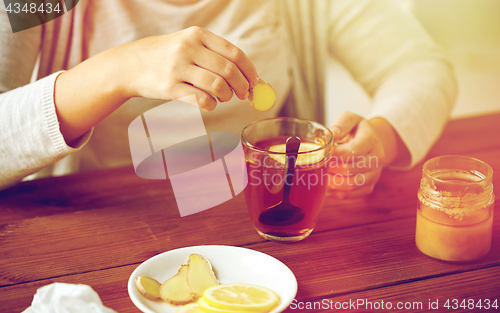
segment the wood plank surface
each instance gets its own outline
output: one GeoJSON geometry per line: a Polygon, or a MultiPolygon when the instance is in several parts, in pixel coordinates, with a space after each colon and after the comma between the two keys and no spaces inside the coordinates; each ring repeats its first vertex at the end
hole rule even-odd
{"type": "MultiPolygon", "coordinates": [[[[446,275],[500,265],[500,232],[495,232],[492,247],[487,256],[477,262],[458,264],[452,264],[435,260],[423,255],[414,244],[415,232],[415,218],[410,218],[399,220],[379,223],[312,235],[311,240],[297,243],[298,248],[283,250],[281,245],[254,244],[249,247],[274,256],[289,266],[296,276],[299,284],[298,298],[311,299],[357,292],[368,289],[378,288],[425,278],[446,275]]],[[[500,218],[497,214],[494,222],[495,228],[500,227],[500,218]]]]}
{"type": "MultiPolygon", "coordinates": [[[[210,210],[181,218],[168,180],[147,180],[137,177],[131,167],[117,168],[21,183],[0,193],[0,312],[20,312],[29,306],[37,288],[56,281],[88,284],[97,291],[106,305],[120,312],[138,312],[128,297],[126,283],[134,268],[148,258],[160,253],[181,247],[206,244],[241,246],[266,253],[284,262],[296,275],[299,285],[297,302],[331,301],[340,302],[356,299],[423,302],[427,307],[430,299],[499,298],[500,250],[500,214],[495,215],[492,249],[484,259],[471,263],[453,264],[433,260],[420,253],[414,243],[417,194],[421,176],[422,162],[409,171],[385,170],[373,193],[365,198],[343,201],[327,198],[314,233],[304,241],[292,244],[282,244],[265,241],[255,232],[247,212],[243,194],[210,210]]],[[[461,154],[479,158],[492,166],[500,174],[500,113],[450,122],[426,159],[443,154],[461,154]]],[[[496,174],[493,183],[500,187],[500,175],[496,174]]],[[[287,312],[301,311],[290,308],[287,312]]]]}
{"type": "Polygon", "coordinates": [[[383,288],[377,288],[345,295],[304,301],[297,300],[287,312],[301,311],[300,308],[312,307],[306,312],[323,312],[346,307],[353,311],[360,312],[389,311],[401,308],[406,312],[441,312],[445,311],[466,312],[499,312],[500,306],[500,265],[490,268],[482,269],[436,277],[424,278],[417,281],[412,281],[383,288]],[[493,307],[496,299],[497,308],[493,307]]]}

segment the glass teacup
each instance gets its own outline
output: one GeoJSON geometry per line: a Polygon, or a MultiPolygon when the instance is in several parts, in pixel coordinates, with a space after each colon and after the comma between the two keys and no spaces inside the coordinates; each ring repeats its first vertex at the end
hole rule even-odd
{"type": "Polygon", "coordinates": [[[294,118],[272,118],[255,122],[244,128],[241,135],[244,148],[247,167],[248,184],[245,190],[245,195],[248,209],[253,223],[258,233],[265,239],[276,241],[299,241],[310,235],[316,224],[318,216],[324,201],[328,184],[328,166],[333,146],[333,134],[329,129],[316,122],[294,118]],[[288,138],[297,136],[300,140],[300,150],[293,156],[286,153],[286,142],[288,138]],[[285,201],[283,195],[287,193],[285,184],[289,185],[289,197],[290,205],[277,209],[276,206],[285,201]],[[291,163],[290,157],[294,157],[294,169],[293,174],[286,175],[287,167],[291,163]]]}

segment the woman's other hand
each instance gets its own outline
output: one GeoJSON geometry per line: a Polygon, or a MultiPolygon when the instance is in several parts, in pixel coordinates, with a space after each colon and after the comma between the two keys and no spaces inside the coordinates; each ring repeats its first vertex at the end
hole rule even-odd
{"type": "Polygon", "coordinates": [[[402,141],[394,129],[385,119],[377,118],[367,120],[360,116],[350,112],[343,112],[331,127],[337,144],[334,149],[329,168],[329,194],[338,199],[347,199],[365,196],[371,193],[379,179],[383,168],[408,153],[402,141]]]}

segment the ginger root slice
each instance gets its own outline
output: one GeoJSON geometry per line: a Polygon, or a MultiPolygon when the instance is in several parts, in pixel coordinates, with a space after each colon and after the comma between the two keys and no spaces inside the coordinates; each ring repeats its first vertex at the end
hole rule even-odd
{"type": "Polygon", "coordinates": [[[190,303],[197,300],[202,296],[204,291],[208,288],[219,284],[212,267],[211,263],[205,258],[198,254],[190,254],[187,264],[182,265],[176,274],[168,279],[162,284],[152,278],[145,276],[139,276],[135,282],[140,293],[146,298],[152,300],[162,300],[173,305],[182,305],[190,303]]]}
{"type": "Polygon", "coordinates": [[[160,292],[160,288],[161,284],[153,278],[145,276],[139,276],[135,281],[136,286],[139,292],[146,298],[150,300],[159,300],[161,299],[160,292]]]}
{"type": "Polygon", "coordinates": [[[162,299],[167,302],[174,305],[181,305],[186,304],[194,300],[196,295],[189,290],[187,285],[186,276],[188,268],[188,265],[182,265],[176,274],[163,283],[160,288],[160,294],[162,299]]]}
{"type": "Polygon", "coordinates": [[[252,107],[257,110],[262,112],[270,110],[274,105],[276,101],[276,92],[269,83],[260,78],[259,79],[259,83],[255,86],[249,92],[249,101],[252,107]]]}
{"type": "Polygon", "coordinates": [[[219,282],[216,277],[213,271],[211,263],[206,259],[200,255],[196,254],[192,254],[189,256],[188,265],[186,279],[188,288],[192,293],[196,294],[198,298],[202,296],[204,291],[212,286],[219,285],[219,282]]]}

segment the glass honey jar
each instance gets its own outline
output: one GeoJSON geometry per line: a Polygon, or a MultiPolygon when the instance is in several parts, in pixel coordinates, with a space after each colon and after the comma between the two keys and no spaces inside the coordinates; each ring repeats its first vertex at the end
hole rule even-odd
{"type": "Polygon", "coordinates": [[[424,164],[418,197],[419,201],[417,210],[415,243],[421,252],[433,258],[450,262],[468,262],[482,258],[490,250],[491,244],[494,207],[494,197],[492,180],[493,170],[489,165],[477,159],[465,156],[446,155],[434,158],[429,160],[424,164]]]}

